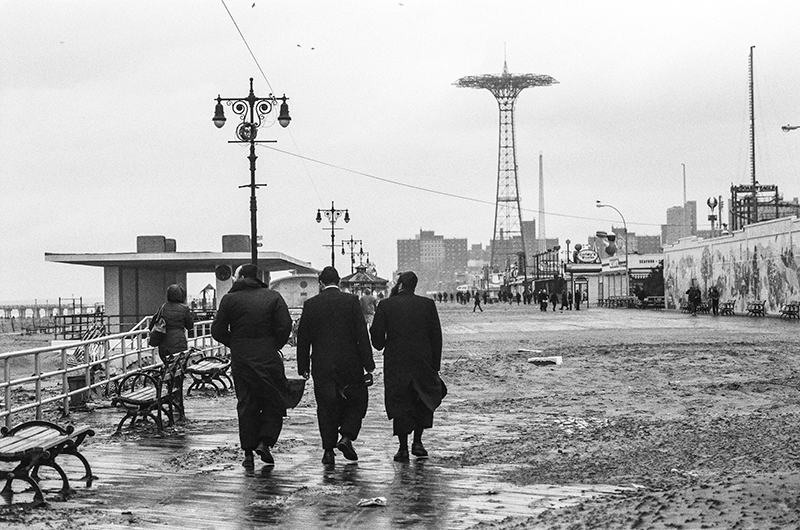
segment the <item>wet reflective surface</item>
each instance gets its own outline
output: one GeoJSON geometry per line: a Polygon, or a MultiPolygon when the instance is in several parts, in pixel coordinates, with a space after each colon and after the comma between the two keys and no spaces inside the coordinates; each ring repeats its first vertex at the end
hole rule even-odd
{"type": "Polygon", "coordinates": [[[469,442],[470,435],[493,428],[491,419],[441,412],[435,428],[426,432],[425,443],[432,457],[398,464],[391,459],[397,448],[377,390],[373,391],[371,408],[355,446],[360,461],[347,462],[337,450],[335,466],[323,466],[313,401],[308,394],[299,408],[291,410],[279,442],[274,449],[275,467],[257,464],[251,471],[242,467],[233,394],[218,397],[200,392],[186,399],[188,421],[160,437],[147,425],[114,437],[112,431],[120,412],[106,407],[73,417],[73,422],[94,424],[99,434],[84,447],[97,479],[90,489],[75,481],[75,493],[64,503],[43,483],[52,510],[86,511],[81,525],[108,528],[158,528],[162,527],[247,529],[269,526],[288,528],[466,528],[482,521],[496,521],[510,515],[531,515],[550,506],[569,504],[589,495],[619,491],[613,487],[517,486],[499,480],[497,466],[458,466],[450,457],[457,456],[469,442]],[[386,506],[358,507],[360,499],[386,497],[386,506]]]}

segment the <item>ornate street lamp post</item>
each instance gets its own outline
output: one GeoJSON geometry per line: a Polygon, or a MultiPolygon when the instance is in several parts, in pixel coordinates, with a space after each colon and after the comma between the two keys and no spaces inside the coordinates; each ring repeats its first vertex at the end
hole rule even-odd
{"type": "Polygon", "coordinates": [[[628,232],[626,222],[624,217],[620,211],[615,207],[611,205],[601,203],[598,199],[596,202],[596,207],[599,208],[607,207],[612,209],[616,211],[620,216],[622,220],[625,233],[625,253],[626,291],[626,296],[630,296],[629,264],[628,259],[628,232]]]}
{"type": "Polygon", "coordinates": [[[351,274],[355,272],[355,254],[356,256],[355,247],[357,245],[359,245],[359,254],[363,256],[363,248],[360,248],[364,241],[360,240],[354,240],[352,234],[350,240],[342,240],[342,247],[341,251],[343,255],[346,254],[345,249],[345,245],[348,245],[351,259],[351,274]]]}
{"type": "Polygon", "coordinates": [[[250,78],[250,87],[249,96],[242,98],[222,98],[218,95],[213,122],[218,129],[225,125],[226,120],[224,113],[223,101],[232,108],[233,112],[240,116],[241,122],[236,129],[237,141],[229,141],[229,143],[250,143],[250,153],[248,157],[250,161],[250,183],[241,187],[250,187],[251,239],[251,262],[256,266],[258,257],[257,230],[257,214],[256,191],[258,187],[265,186],[265,184],[255,184],[256,162],[255,143],[275,143],[275,140],[256,141],[257,131],[262,125],[265,118],[281,100],[279,111],[278,121],[281,127],[287,127],[291,120],[286,96],[276,97],[271,94],[265,98],[255,97],[253,89],[253,78],[250,78]]]}
{"type": "Polygon", "coordinates": [[[323,214],[330,224],[330,228],[324,228],[331,231],[331,242],[330,246],[331,250],[331,266],[335,268],[335,224],[342,215],[343,213],[345,223],[349,223],[350,218],[348,209],[340,210],[335,209],[333,200],[332,202],[330,210],[322,210],[318,209],[316,217],[316,222],[321,223],[323,214]]]}
{"type": "Polygon", "coordinates": [[[555,279],[559,275],[560,269],[560,256],[559,252],[561,247],[559,245],[555,245],[552,250],[555,259],[555,263],[553,267],[554,277],[555,279]]]}

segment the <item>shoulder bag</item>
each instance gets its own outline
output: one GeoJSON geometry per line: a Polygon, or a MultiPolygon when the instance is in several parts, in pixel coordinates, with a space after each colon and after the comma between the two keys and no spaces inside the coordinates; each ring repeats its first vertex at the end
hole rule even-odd
{"type": "Polygon", "coordinates": [[[149,345],[153,347],[160,345],[166,334],[166,322],[162,314],[165,305],[162,305],[158,312],[153,316],[151,328],[149,334],[149,345]]]}

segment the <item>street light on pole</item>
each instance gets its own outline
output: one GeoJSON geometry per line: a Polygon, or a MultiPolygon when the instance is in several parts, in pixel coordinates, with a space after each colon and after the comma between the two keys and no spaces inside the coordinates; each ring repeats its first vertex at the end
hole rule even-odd
{"type": "Polygon", "coordinates": [[[233,112],[240,116],[241,122],[236,129],[237,141],[231,141],[227,143],[250,143],[250,153],[248,157],[250,161],[250,183],[241,187],[250,187],[251,239],[251,263],[257,265],[258,256],[257,231],[257,214],[256,191],[258,187],[265,186],[265,184],[255,184],[256,162],[255,143],[273,143],[277,140],[256,141],[257,131],[262,125],[266,116],[280,103],[278,121],[281,127],[287,127],[291,121],[286,95],[279,98],[271,94],[264,98],[255,97],[253,89],[253,78],[250,78],[250,87],[249,96],[242,98],[222,98],[218,94],[214,117],[211,119],[217,128],[223,127],[226,121],[224,114],[223,101],[232,108],[233,112]]]}
{"type": "Polygon", "coordinates": [[[359,254],[363,255],[363,249],[361,246],[364,242],[361,240],[355,240],[351,234],[350,240],[342,240],[342,249],[341,251],[343,255],[346,254],[345,249],[346,243],[349,247],[351,259],[351,274],[355,272],[355,246],[358,245],[360,249],[359,254]]]}
{"type": "Polygon", "coordinates": [[[607,207],[612,209],[616,211],[620,216],[622,220],[625,233],[625,260],[626,282],[626,288],[627,292],[626,295],[630,295],[629,269],[628,254],[628,232],[626,222],[624,217],[620,211],[615,207],[611,205],[602,203],[598,199],[596,202],[596,207],[599,208],[607,207]]]}
{"type": "Polygon", "coordinates": [[[340,210],[335,209],[333,200],[332,201],[330,210],[322,210],[318,209],[316,217],[316,222],[321,223],[323,214],[330,223],[330,228],[324,228],[331,231],[331,267],[335,267],[335,224],[342,215],[343,213],[345,223],[349,223],[350,218],[348,209],[340,210]]]}

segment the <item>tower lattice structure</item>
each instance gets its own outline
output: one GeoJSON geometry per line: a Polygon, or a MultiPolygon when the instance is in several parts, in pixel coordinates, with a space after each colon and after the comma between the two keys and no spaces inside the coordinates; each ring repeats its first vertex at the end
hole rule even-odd
{"type": "Polygon", "coordinates": [[[500,113],[499,120],[499,147],[496,204],[490,263],[493,270],[506,267],[515,260],[518,253],[526,250],[523,236],[515,144],[514,111],[516,100],[522,90],[529,87],[549,86],[559,82],[547,75],[527,74],[510,74],[505,60],[502,75],[490,74],[463,77],[454,84],[461,87],[487,89],[493,94],[498,103],[500,113]]]}

